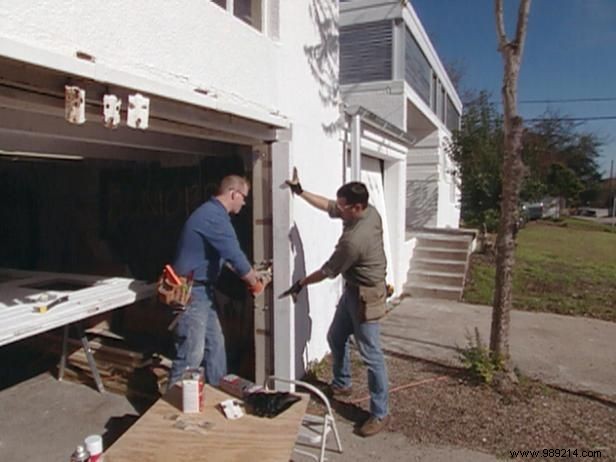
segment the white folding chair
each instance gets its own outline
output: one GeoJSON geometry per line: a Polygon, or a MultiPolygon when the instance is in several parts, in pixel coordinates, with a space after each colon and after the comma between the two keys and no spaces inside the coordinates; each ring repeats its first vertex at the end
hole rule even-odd
{"type": "Polygon", "coordinates": [[[312,453],[295,447],[293,451],[307,456],[319,462],[323,462],[326,460],[325,453],[329,433],[333,430],[336,444],[336,452],[341,453],[343,452],[333,413],[328,398],[321,391],[311,384],[302,381],[270,376],[265,381],[264,388],[269,389],[270,382],[278,382],[290,384],[307,389],[320,398],[326,407],[326,413],[322,416],[307,414],[303,418],[297,440],[297,443],[307,446],[320,447],[320,453],[319,457],[312,453]]]}

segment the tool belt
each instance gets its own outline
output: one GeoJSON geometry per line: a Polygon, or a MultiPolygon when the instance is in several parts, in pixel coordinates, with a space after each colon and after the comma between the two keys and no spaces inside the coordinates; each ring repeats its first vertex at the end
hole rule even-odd
{"type": "Polygon", "coordinates": [[[385,283],[374,286],[358,286],[359,294],[360,321],[363,322],[375,321],[381,319],[386,313],[387,288],[385,283]]]}
{"type": "Polygon", "coordinates": [[[157,283],[157,294],[160,302],[175,309],[183,309],[190,300],[193,282],[185,277],[178,276],[173,270],[170,265],[166,265],[157,283]]]}

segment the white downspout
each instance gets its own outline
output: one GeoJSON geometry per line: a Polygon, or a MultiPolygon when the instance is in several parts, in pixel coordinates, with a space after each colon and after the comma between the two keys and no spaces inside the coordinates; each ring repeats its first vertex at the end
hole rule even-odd
{"type": "Polygon", "coordinates": [[[350,181],[360,181],[361,179],[361,116],[357,113],[351,117],[351,161],[350,163],[351,175],[350,181]]]}

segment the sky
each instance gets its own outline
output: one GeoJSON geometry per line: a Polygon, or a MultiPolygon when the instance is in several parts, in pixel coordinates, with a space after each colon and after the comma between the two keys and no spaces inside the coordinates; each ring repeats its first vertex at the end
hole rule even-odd
{"type": "MultiPolygon", "coordinates": [[[[519,113],[525,118],[540,117],[546,110],[557,111],[561,116],[578,117],[600,117],[613,116],[611,120],[586,121],[579,130],[595,133],[605,141],[598,160],[599,170],[609,177],[611,161],[614,160],[616,176],[616,0],[532,0],[528,24],[528,29],[518,86],[519,113]],[[557,102],[553,100],[604,98],[608,101],[557,102]],[[522,103],[526,100],[550,100],[550,103],[522,103]]],[[[500,102],[500,89],[502,85],[503,64],[501,56],[497,51],[497,43],[493,0],[410,0],[443,63],[452,63],[462,69],[461,90],[490,91],[495,102],[500,102]]],[[[517,16],[518,0],[504,0],[506,26],[509,39],[513,38],[517,16]]]]}

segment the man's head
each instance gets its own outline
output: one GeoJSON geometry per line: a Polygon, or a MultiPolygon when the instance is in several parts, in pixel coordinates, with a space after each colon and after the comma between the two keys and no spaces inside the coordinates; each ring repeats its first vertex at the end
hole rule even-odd
{"type": "Polygon", "coordinates": [[[369,194],[365,184],[358,182],[349,182],[340,187],[337,192],[336,205],[343,220],[348,221],[360,217],[368,205],[369,194]]]}
{"type": "Polygon", "coordinates": [[[249,194],[250,186],[249,180],[241,176],[235,175],[228,175],[223,178],[220,184],[216,197],[225,207],[229,213],[236,214],[240,212],[242,208],[246,203],[246,199],[249,194]]]}

